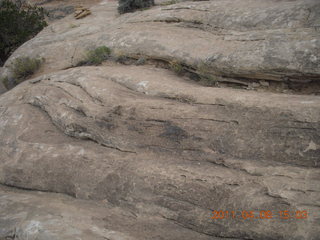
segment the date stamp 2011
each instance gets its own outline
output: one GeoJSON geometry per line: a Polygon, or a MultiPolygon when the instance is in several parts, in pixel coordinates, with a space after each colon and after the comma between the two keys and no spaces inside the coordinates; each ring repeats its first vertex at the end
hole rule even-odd
{"type": "Polygon", "coordinates": [[[212,213],[211,219],[245,219],[243,220],[250,219],[265,219],[265,220],[277,218],[275,219],[282,219],[286,220],[291,219],[307,219],[308,217],[308,213],[306,210],[292,211],[287,210],[277,211],[266,210],[254,211],[248,211],[244,210],[240,211],[231,211],[213,210],[212,213]]]}

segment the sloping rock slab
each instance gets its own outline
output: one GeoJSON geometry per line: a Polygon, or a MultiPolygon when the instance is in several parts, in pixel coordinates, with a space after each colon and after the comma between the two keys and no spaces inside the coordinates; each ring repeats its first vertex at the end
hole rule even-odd
{"type": "Polygon", "coordinates": [[[319,183],[320,119],[319,97],[255,93],[229,89],[218,89],[199,86],[178,77],[169,71],[146,66],[130,66],[117,65],[109,66],[76,68],[45,75],[23,83],[0,97],[0,182],[5,185],[28,189],[64,193],[77,198],[105,201],[115,206],[140,214],[165,218],[183,227],[208,236],[242,239],[316,239],[319,235],[318,218],[320,195],[319,183]],[[212,219],[212,210],[237,211],[238,217],[234,219],[212,219]],[[308,211],[308,219],[279,219],[279,211],[288,211],[295,216],[296,211],[308,211]],[[274,218],[270,219],[259,219],[259,211],[272,210],[274,218]],[[256,219],[242,219],[241,215],[242,210],[256,212],[256,219]]]}
{"type": "Polygon", "coordinates": [[[98,202],[78,200],[59,194],[23,191],[0,186],[0,204],[1,208],[0,219],[0,240],[14,239],[43,240],[67,240],[72,239],[103,240],[107,239],[112,240],[173,239],[180,239],[219,240],[222,238],[214,238],[186,229],[160,217],[153,216],[137,215],[131,212],[130,209],[122,209],[112,206],[105,202],[98,202]]]}
{"type": "Polygon", "coordinates": [[[218,0],[214,1],[184,2],[168,6],[158,6],[148,10],[117,16],[116,1],[103,1],[98,5],[91,8],[92,15],[80,21],[68,17],[49,26],[35,38],[26,43],[5,63],[6,68],[14,58],[21,55],[30,56],[40,56],[46,59],[46,69],[51,71],[75,65],[86,49],[104,45],[120,50],[127,54],[138,54],[157,59],[175,59],[188,65],[192,68],[205,65],[212,74],[225,77],[248,79],[259,79],[284,82],[293,81],[308,83],[312,81],[318,82],[320,78],[320,34],[319,30],[320,12],[320,2],[316,0],[277,1],[269,0],[218,0]]]}

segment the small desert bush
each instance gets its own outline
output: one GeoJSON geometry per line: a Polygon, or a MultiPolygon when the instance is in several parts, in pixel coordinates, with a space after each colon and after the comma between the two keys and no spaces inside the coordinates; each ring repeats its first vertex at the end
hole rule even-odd
{"type": "Polygon", "coordinates": [[[9,87],[9,81],[8,77],[1,77],[0,80],[2,82],[6,89],[9,89],[10,85],[9,87]]]}
{"type": "Polygon", "coordinates": [[[180,2],[177,0],[170,0],[165,2],[164,2],[159,5],[163,6],[172,5],[180,2]]]}
{"type": "Polygon", "coordinates": [[[147,60],[146,58],[142,57],[140,57],[140,58],[136,60],[135,65],[142,65],[146,64],[147,60]]]}
{"type": "Polygon", "coordinates": [[[115,49],[112,55],[112,60],[119,63],[124,64],[129,63],[131,59],[130,55],[121,50],[117,49],[115,49]]]}
{"type": "Polygon", "coordinates": [[[103,61],[107,60],[110,56],[111,52],[110,48],[109,48],[105,46],[101,46],[89,51],[86,54],[83,60],[80,61],[77,65],[77,66],[88,65],[100,65],[103,61]]]}
{"type": "Polygon", "coordinates": [[[9,66],[9,68],[12,74],[10,74],[10,78],[7,76],[1,77],[0,80],[8,90],[15,86],[27,79],[27,78],[31,76],[38,71],[42,64],[44,60],[43,58],[17,57],[19,58],[14,59],[9,66]]]}
{"type": "Polygon", "coordinates": [[[11,70],[13,74],[13,78],[14,78],[17,84],[28,78],[30,76],[34,74],[40,67],[44,59],[25,57],[20,57],[15,59],[10,67],[11,70]]]}
{"type": "Polygon", "coordinates": [[[169,62],[169,66],[171,70],[175,72],[176,74],[180,75],[182,74],[184,69],[182,64],[176,60],[173,60],[169,62]]]}
{"type": "Polygon", "coordinates": [[[154,0],[118,0],[118,12],[121,14],[132,12],[139,9],[141,10],[146,9],[154,5],[155,4],[154,0]]]}
{"type": "Polygon", "coordinates": [[[208,62],[206,61],[202,61],[204,62],[200,62],[197,66],[196,73],[200,82],[205,85],[208,86],[219,86],[219,82],[221,79],[222,78],[214,74],[214,72],[212,72],[212,68],[208,62]]]}

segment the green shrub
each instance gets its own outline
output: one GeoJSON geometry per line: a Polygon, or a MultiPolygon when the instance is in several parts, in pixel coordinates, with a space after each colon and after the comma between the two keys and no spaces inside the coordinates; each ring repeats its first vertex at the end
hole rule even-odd
{"type": "Polygon", "coordinates": [[[142,9],[142,10],[150,7],[154,5],[154,0],[118,0],[118,12],[121,14],[136,11],[134,10],[142,9]]]}
{"type": "Polygon", "coordinates": [[[109,48],[105,46],[101,46],[89,51],[86,53],[85,58],[78,63],[77,66],[88,65],[100,65],[103,61],[107,60],[110,56],[111,52],[110,48],[109,48]]]}
{"type": "Polygon", "coordinates": [[[171,5],[179,3],[179,1],[177,0],[169,0],[165,2],[163,2],[159,5],[164,6],[171,5]]]}
{"type": "Polygon", "coordinates": [[[119,63],[124,64],[125,64],[131,60],[130,56],[121,50],[117,49],[115,49],[112,55],[112,60],[119,63]]]}
{"type": "Polygon", "coordinates": [[[212,73],[212,69],[209,64],[205,61],[202,62],[200,62],[197,66],[196,73],[198,76],[201,83],[208,86],[217,86],[220,78],[212,73]]]}
{"type": "Polygon", "coordinates": [[[0,66],[4,64],[5,60],[12,54],[12,52],[22,44],[33,37],[44,28],[47,24],[44,19],[45,19],[45,13],[43,9],[38,7],[34,7],[24,3],[22,4],[20,0],[15,3],[9,0],[0,0],[0,66]]]}
{"type": "Polygon", "coordinates": [[[182,64],[175,60],[173,60],[169,62],[169,65],[170,69],[179,75],[181,75],[182,74],[184,69],[182,65],[182,64]]]}
{"type": "Polygon", "coordinates": [[[1,79],[0,77],[1,82],[2,82],[6,89],[9,89],[9,81],[8,77],[2,77],[1,79]]]}
{"type": "Polygon", "coordinates": [[[136,60],[135,65],[143,65],[147,62],[146,58],[142,57],[140,57],[140,58],[136,60]]]}
{"type": "Polygon", "coordinates": [[[23,81],[36,72],[40,67],[43,61],[43,59],[35,58],[24,57],[20,57],[15,59],[10,67],[11,71],[12,71],[15,82],[17,84],[23,81]]]}

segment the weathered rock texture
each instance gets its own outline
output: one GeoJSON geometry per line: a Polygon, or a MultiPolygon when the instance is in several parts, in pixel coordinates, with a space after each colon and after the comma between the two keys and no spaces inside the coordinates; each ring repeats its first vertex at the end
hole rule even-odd
{"type": "Polygon", "coordinates": [[[319,207],[319,134],[320,98],[315,96],[298,96],[267,94],[201,87],[178,78],[168,71],[144,66],[104,66],[76,68],[42,76],[24,83],[0,97],[1,109],[1,128],[0,153],[1,165],[0,180],[3,184],[20,188],[63,193],[82,199],[105,200],[114,205],[131,209],[137,214],[147,214],[161,216],[193,230],[211,236],[233,237],[241,239],[316,239],[319,233],[316,224],[319,207]],[[308,210],[311,216],[306,220],[215,220],[210,219],[210,209],[225,210],[256,210],[269,209],[275,212],[283,210],[308,210]]]}
{"type": "Polygon", "coordinates": [[[319,96],[277,94],[200,86],[188,79],[176,76],[173,72],[150,65],[130,66],[108,62],[99,67],[78,67],[57,71],[72,66],[76,56],[87,47],[105,45],[120,48],[131,53],[152,56],[158,59],[175,58],[182,59],[191,65],[218,52],[220,57],[212,62],[212,68],[231,75],[236,73],[243,77],[255,73],[255,78],[280,80],[284,77],[318,80],[319,63],[305,56],[298,60],[296,52],[308,50],[314,55],[319,47],[319,34],[312,24],[316,24],[317,1],[227,1],[187,2],[117,17],[114,2],[104,2],[91,9],[92,14],[81,20],[78,28],[68,28],[73,19],[55,23],[18,49],[6,65],[17,55],[40,55],[47,59],[39,76],[23,83],[0,96],[0,184],[8,186],[0,188],[0,238],[37,239],[252,239],[316,240],[319,236],[320,178],[320,100],[319,96]],[[308,219],[280,219],[279,212],[286,210],[294,217],[295,211],[308,211],[308,219]],[[211,219],[213,210],[236,211],[236,219],[211,219]],[[190,28],[187,18],[206,19],[214,28],[190,28]],[[244,220],[240,217],[243,210],[255,212],[257,218],[244,220]],[[260,210],[272,210],[273,219],[259,219],[260,210]],[[263,40],[247,41],[249,32],[266,36],[263,40]],[[306,9],[310,9],[309,18],[304,18],[306,9]],[[287,59],[288,65],[278,59],[287,59]],[[269,18],[275,19],[270,26],[269,18]]]}
{"type": "Polygon", "coordinates": [[[13,54],[6,65],[10,63],[12,59],[20,55],[34,56],[38,55],[46,58],[48,70],[64,69],[75,64],[76,59],[80,57],[87,48],[103,45],[113,48],[117,48],[126,53],[144,55],[158,59],[176,59],[192,67],[205,63],[209,67],[212,74],[220,76],[244,79],[258,79],[288,82],[295,81],[306,82],[319,81],[320,71],[320,48],[320,4],[318,0],[275,1],[270,0],[221,0],[217,1],[185,2],[167,6],[155,7],[149,10],[118,16],[116,9],[117,3],[113,1],[104,1],[91,9],[93,14],[84,20],[79,21],[68,17],[51,25],[13,54]]]}
{"type": "Polygon", "coordinates": [[[177,239],[222,240],[222,238],[213,238],[209,236],[199,234],[191,230],[185,228],[158,216],[142,215],[137,216],[129,209],[122,209],[113,206],[105,202],[82,201],[64,195],[38,192],[31,193],[0,187],[1,195],[0,232],[0,236],[8,236],[4,239],[32,239],[44,240],[53,239],[57,240],[66,239],[94,239],[103,240],[107,239],[114,240],[167,239],[177,239]]]}

